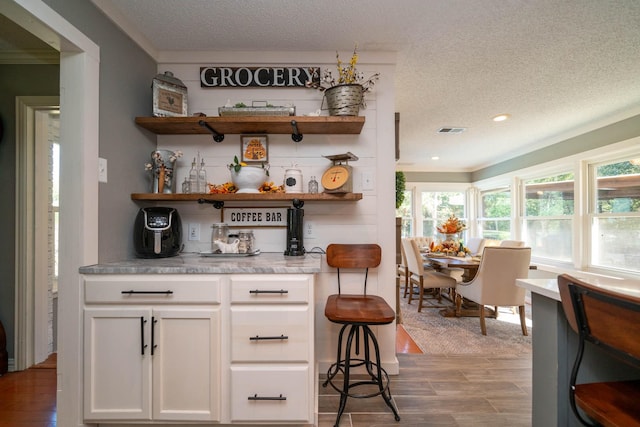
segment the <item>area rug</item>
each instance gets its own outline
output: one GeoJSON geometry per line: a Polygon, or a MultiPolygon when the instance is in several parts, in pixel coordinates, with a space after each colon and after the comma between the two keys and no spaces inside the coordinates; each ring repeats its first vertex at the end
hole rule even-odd
{"type": "Polygon", "coordinates": [[[486,318],[487,336],[482,336],[480,328],[480,323],[478,317],[444,317],[439,314],[441,308],[423,307],[422,312],[417,312],[417,300],[413,300],[411,305],[407,304],[407,298],[402,298],[400,303],[403,325],[405,329],[425,354],[450,355],[465,355],[472,354],[495,355],[516,355],[531,352],[531,335],[533,331],[531,322],[530,305],[526,305],[528,336],[523,336],[519,321],[519,314],[511,312],[510,308],[499,308],[498,319],[486,318]]]}

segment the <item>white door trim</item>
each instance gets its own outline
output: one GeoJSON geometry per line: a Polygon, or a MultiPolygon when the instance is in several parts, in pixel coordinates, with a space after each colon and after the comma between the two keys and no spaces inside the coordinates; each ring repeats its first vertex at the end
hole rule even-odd
{"type": "Polygon", "coordinates": [[[66,149],[61,154],[60,193],[61,204],[59,251],[61,255],[59,265],[58,310],[57,423],[62,426],[78,426],[85,425],[82,420],[82,357],[82,292],[78,267],[98,263],[98,158],[99,116],[99,48],[96,44],[41,0],[0,0],[0,8],[5,16],[60,50],[60,104],[61,110],[60,137],[66,149]]]}
{"type": "Polygon", "coordinates": [[[48,158],[47,150],[36,145],[36,113],[43,111],[54,111],[59,109],[59,97],[24,96],[16,98],[16,201],[15,214],[16,226],[15,309],[16,327],[14,353],[14,370],[22,370],[42,361],[48,356],[47,281],[47,259],[48,239],[46,233],[48,218],[42,211],[48,207],[48,198],[39,191],[47,182],[37,182],[36,170],[40,171],[47,166],[48,158]]]}

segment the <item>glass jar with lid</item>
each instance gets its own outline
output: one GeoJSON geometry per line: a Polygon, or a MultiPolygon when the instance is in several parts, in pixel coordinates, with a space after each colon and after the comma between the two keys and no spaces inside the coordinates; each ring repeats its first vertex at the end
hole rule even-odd
{"type": "Polygon", "coordinates": [[[217,240],[223,243],[227,243],[228,239],[228,235],[229,229],[227,223],[215,223],[211,225],[212,230],[211,237],[212,249],[214,252],[217,248],[215,241],[217,240]]]}
{"type": "Polygon", "coordinates": [[[249,230],[238,230],[238,236],[239,240],[238,251],[240,253],[252,253],[255,249],[255,240],[254,236],[253,231],[249,230]]]}

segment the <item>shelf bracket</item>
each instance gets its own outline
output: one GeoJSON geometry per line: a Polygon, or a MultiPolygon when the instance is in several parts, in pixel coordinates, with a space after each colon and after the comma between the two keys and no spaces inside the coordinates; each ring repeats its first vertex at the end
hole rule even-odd
{"type": "Polygon", "coordinates": [[[224,201],[220,200],[208,200],[204,199],[200,198],[202,199],[198,199],[198,203],[201,204],[211,204],[216,209],[222,209],[224,206],[224,201]]]}
{"type": "Polygon", "coordinates": [[[296,120],[291,120],[292,132],[293,132],[291,136],[292,140],[295,142],[299,142],[303,140],[303,134],[300,133],[298,129],[297,122],[296,120]]]}
{"type": "Polygon", "coordinates": [[[203,127],[207,129],[211,132],[213,136],[213,140],[218,143],[222,142],[224,139],[224,134],[219,133],[214,129],[206,122],[203,120],[199,120],[198,124],[203,127]]]}
{"type": "Polygon", "coordinates": [[[296,198],[292,200],[292,202],[293,206],[297,209],[301,209],[304,205],[304,200],[301,200],[296,198]]]}

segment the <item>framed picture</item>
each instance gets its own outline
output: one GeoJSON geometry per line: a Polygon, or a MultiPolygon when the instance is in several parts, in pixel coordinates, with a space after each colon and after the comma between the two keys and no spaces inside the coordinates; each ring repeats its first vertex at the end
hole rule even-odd
{"type": "Polygon", "coordinates": [[[241,145],[241,161],[247,163],[268,163],[268,139],[267,135],[240,135],[241,145]]]}

